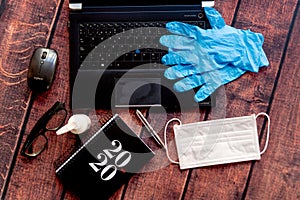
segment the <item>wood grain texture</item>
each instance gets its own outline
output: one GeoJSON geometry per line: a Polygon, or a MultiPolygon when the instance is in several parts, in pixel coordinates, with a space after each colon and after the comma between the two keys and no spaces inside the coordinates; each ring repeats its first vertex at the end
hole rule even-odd
{"type": "MultiPolygon", "coordinates": [[[[144,173],[138,174],[134,176],[128,185],[125,195],[125,199],[180,199],[183,195],[184,190],[188,175],[188,170],[182,171],[179,170],[179,166],[171,164],[166,155],[166,153],[163,149],[159,148],[156,143],[152,142],[150,145],[154,150],[156,154],[152,161],[144,168],[144,173]]],[[[201,110],[193,110],[193,111],[182,113],[150,113],[148,117],[149,122],[158,133],[161,138],[164,138],[163,134],[165,125],[167,121],[175,117],[181,119],[182,123],[188,123],[198,121],[203,121],[205,114],[205,112],[201,110]]],[[[170,157],[176,160],[177,156],[173,132],[172,131],[172,126],[179,123],[175,122],[170,124],[167,131],[168,147],[170,153],[170,157]]],[[[144,133],[146,137],[150,133],[144,133]]],[[[149,140],[153,140],[153,138],[149,138],[149,140]]]]}
{"type": "MultiPolygon", "coordinates": [[[[34,159],[28,159],[18,155],[6,195],[6,199],[59,199],[63,190],[63,186],[56,180],[53,163],[57,159],[61,156],[75,144],[75,136],[71,134],[66,134],[59,137],[53,132],[45,133],[48,138],[48,148],[40,155],[34,159]]],[[[66,102],[66,106],[70,114],[68,102],[69,100],[68,73],[69,75],[68,59],[69,59],[67,50],[68,44],[67,40],[68,36],[67,25],[67,7],[68,3],[65,2],[62,15],[56,27],[54,38],[50,47],[58,51],[59,59],[59,63],[53,84],[50,89],[46,92],[37,96],[33,103],[28,121],[22,143],[23,144],[30,130],[43,113],[47,111],[56,101],[66,102]]],[[[46,17],[49,18],[49,29],[52,25],[53,21],[56,17],[56,11],[61,1],[47,1],[42,4],[39,2],[35,2],[28,8],[34,8],[34,10],[28,10],[28,15],[32,16],[31,21],[41,20],[46,24],[47,20],[42,20],[42,17],[46,17]]],[[[51,30],[48,30],[44,35],[39,37],[46,39],[51,30]]],[[[23,34],[19,36],[24,38],[27,34],[23,34]]],[[[34,46],[35,43],[31,43],[30,47],[34,46]]]]}
{"type": "MultiPolygon", "coordinates": [[[[217,91],[217,106],[211,110],[193,110],[181,113],[166,113],[143,109],[143,113],[147,116],[150,123],[163,139],[163,127],[169,118],[178,117],[185,123],[228,117],[240,116],[269,111],[272,123],[269,148],[260,161],[256,162],[247,162],[201,168],[190,170],[180,170],[177,165],[170,164],[165,153],[154,141],[136,117],[134,110],[120,110],[116,111],[127,124],[155,151],[156,155],[147,165],[109,199],[244,199],[300,199],[299,189],[300,185],[299,163],[300,127],[299,80],[300,76],[299,65],[300,20],[299,1],[293,0],[274,1],[240,0],[215,0],[216,7],[225,19],[226,23],[240,29],[250,29],[255,32],[260,32],[265,36],[264,49],[270,61],[270,66],[262,69],[257,73],[246,73],[240,78],[217,91]],[[293,27],[291,25],[298,4],[298,14],[293,27]],[[288,38],[291,27],[293,31],[290,38],[288,38]]],[[[53,0],[41,2],[36,0],[19,2],[10,0],[7,4],[6,9],[0,19],[0,104],[0,151],[3,161],[0,165],[1,178],[0,176],[1,198],[4,185],[7,179],[9,169],[13,170],[9,180],[6,195],[3,199],[62,199],[75,200],[79,198],[65,188],[55,176],[53,163],[59,158],[68,155],[77,141],[76,137],[70,133],[58,136],[53,133],[47,133],[49,144],[48,148],[39,156],[32,160],[21,157],[16,150],[18,141],[21,137],[23,143],[30,130],[42,114],[57,100],[65,101],[70,115],[74,112],[86,112],[92,119],[94,125],[88,134],[82,135],[83,141],[103,124],[114,112],[108,110],[86,111],[70,111],[69,106],[69,43],[67,24],[68,18],[68,0],[64,2],[57,24],[53,38],[50,37],[61,0],[53,0]],[[28,109],[30,94],[26,82],[27,68],[31,54],[36,47],[45,46],[49,42],[59,53],[59,64],[54,83],[50,90],[38,96],[33,102],[28,121],[24,122],[24,117],[28,109]],[[27,124],[23,138],[20,132],[23,123],[27,124]],[[11,165],[15,151],[18,155],[15,164],[11,165]]],[[[171,158],[177,157],[171,125],[167,131],[171,158]]],[[[265,134],[265,120],[258,120],[258,130],[260,134],[265,134]]],[[[266,140],[262,137],[261,145],[266,140]]]]}
{"type": "Polygon", "coordinates": [[[27,87],[26,76],[27,78],[27,70],[30,58],[35,48],[40,46],[44,46],[48,43],[48,38],[56,11],[57,5],[55,1],[40,2],[36,1],[7,1],[5,9],[1,17],[0,24],[0,41],[1,45],[0,52],[0,100],[1,104],[0,115],[0,144],[2,161],[0,165],[1,176],[0,180],[1,194],[2,194],[15,151],[20,133],[20,131],[28,105],[30,93],[27,87]]]}
{"type": "MultiPolygon", "coordinates": [[[[262,112],[266,112],[271,99],[272,92],[276,78],[280,65],[280,59],[284,52],[284,48],[290,25],[297,2],[275,2],[241,1],[239,7],[238,14],[236,17],[234,27],[241,29],[250,29],[255,32],[261,32],[265,37],[264,48],[271,64],[269,67],[260,70],[258,74],[247,73],[240,78],[225,86],[227,101],[226,117],[234,117],[255,114],[262,112]],[[282,4],[285,4],[284,10],[281,8],[282,4]],[[276,44],[272,41],[276,37],[276,44]],[[255,15],[256,12],[260,14],[255,15]],[[280,24],[280,30],[278,27],[280,24]]],[[[245,162],[243,163],[231,164],[197,169],[193,170],[189,181],[185,199],[242,199],[245,190],[252,162],[245,162]]],[[[258,120],[258,128],[259,134],[261,129],[263,120],[258,120]]],[[[222,2],[216,6],[222,9],[222,2]]],[[[254,193],[253,198],[257,199],[254,193]]]]}
{"type": "Polygon", "coordinates": [[[271,106],[270,113],[271,120],[270,141],[268,149],[262,157],[262,160],[254,165],[254,168],[247,192],[247,199],[300,199],[300,155],[299,153],[300,139],[300,67],[299,53],[300,51],[300,11],[298,6],[297,16],[294,25],[293,31],[289,39],[289,43],[278,81],[278,86],[275,92],[274,99],[271,106]]]}

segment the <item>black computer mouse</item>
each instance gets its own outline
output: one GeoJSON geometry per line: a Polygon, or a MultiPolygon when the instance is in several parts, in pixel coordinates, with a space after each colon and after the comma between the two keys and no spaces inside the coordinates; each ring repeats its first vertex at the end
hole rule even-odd
{"type": "Polygon", "coordinates": [[[58,62],[58,56],[56,51],[52,49],[39,47],[41,48],[39,48],[35,49],[30,61],[27,78],[29,88],[34,92],[40,93],[45,91],[49,89],[52,84],[57,66],[58,62]]]}

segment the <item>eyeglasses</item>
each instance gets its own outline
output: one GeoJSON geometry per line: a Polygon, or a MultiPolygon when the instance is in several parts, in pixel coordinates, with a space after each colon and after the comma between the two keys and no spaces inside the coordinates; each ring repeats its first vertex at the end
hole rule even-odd
{"type": "Polygon", "coordinates": [[[55,131],[59,129],[63,124],[66,118],[67,114],[67,112],[65,108],[65,104],[57,101],[37,122],[32,129],[27,138],[23,146],[21,151],[21,155],[30,157],[34,157],[38,155],[46,148],[48,144],[48,140],[45,134],[48,131],[55,131]]]}

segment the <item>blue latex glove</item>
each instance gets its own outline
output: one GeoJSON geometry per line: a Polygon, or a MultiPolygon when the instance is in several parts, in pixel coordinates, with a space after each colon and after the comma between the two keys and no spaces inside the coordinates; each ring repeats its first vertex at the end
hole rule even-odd
{"type": "Polygon", "coordinates": [[[212,28],[207,30],[191,25],[180,22],[173,22],[167,23],[166,27],[168,31],[177,35],[165,35],[160,38],[160,43],[169,48],[169,53],[162,58],[162,63],[166,65],[174,65],[172,70],[178,71],[182,66],[193,65],[198,73],[209,71],[222,68],[229,63],[247,71],[258,72],[260,66],[269,66],[268,61],[262,47],[264,39],[262,34],[252,32],[249,30],[242,30],[226,25],[224,20],[218,11],[213,8],[205,7],[205,13],[209,21],[212,28]],[[208,65],[206,61],[208,55],[211,59],[210,65],[208,65]]]}
{"type": "MultiPolygon", "coordinates": [[[[245,70],[241,69],[230,64],[220,69],[206,72],[200,74],[198,73],[192,74],[194,75],[185,76],[185,74],[179,73],[175,73],[168,71],[165,72],[165,77],[172,80],[180,78],[184,78],[174,84],[174,89],[178,92],[184,92],[190,90],[199,86],[201,86],[199,90],[195,93],[194,100],[197,102],[203,101],[213,93],[217,88],[238,78],[246,72],[245,70]]],[[[181,67],[186,69],[186,65],[181,67]]],[[[190,72],[187,69],[186,72],[190,72]]]]}
{"type": "Polygon", "coordinates": [[[212,8],[205,8],[205,12],[210,22],[212,29],[205,30],[195,26],[179,22],[171,22],[167,24],[167,28],[170,32],[178,35],[170,35],[162,36],[160,40],[161,44],[169,47],[169,53],[162,58],[162,62],[166,65],[174,65],[165,70],[164,76],[169,79],[175,79],[184,78],[174,84],[174,89],[179,92],[187,91],[199,86],[203,86],[197,92],[194,97],[197,102],[204,100],[219,87],[236,79],[248,71],[258,72],[259,67],[270,65],[262,48],[263,40],[262,34],[239,30],[229,26],[225,25],[224,20],[218,12],[212,8]]]}

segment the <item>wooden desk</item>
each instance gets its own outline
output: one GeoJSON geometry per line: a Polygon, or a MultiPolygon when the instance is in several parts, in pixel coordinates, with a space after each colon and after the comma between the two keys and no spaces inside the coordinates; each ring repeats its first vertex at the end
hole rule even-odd
{"type": "MultiPolygon", "coordinates": [[[[240,0],[226,1],[216,0],[216,8],[221,12],[227,23],[237,28],[261,32],[265,37],[264,49],[270,62],[270,66],[262,69],[257,73],[247,73],[237,80],[225,86],[226,94],[226,100],[222,110],[229,117],[248,115],[261,112],[268,112],[271,118],[270,141],[268,149],[260,161],[231,164],[180,171],[178,166],[169,164],[164,154],[160,153],[153,162],[166,164],[157,170],[135,175],[129,183],[116,192],[112,199],[272,199],[300,199],[300,103],[300,31],[300,22],[299,1],[294,0],[280,1],[240,0]]],[[[36,0],[26,1],[18,1],[8,0],[3,14],[0,19],[0,105],[0,147],[1,155],[0,174],[1,199],[77,199],[77,197],[63,187],[55,176],[53,162],[75,144],[75,135],[67,134],[58,137],[54,133],[48,134],[49,146],[37,159],[28,160],[19,155],[20,148],[29,132],[39,117],[57,100],[69,103],[69,74],[68,31],[67,25],[68,17],[68,1],[59,0],[41,1],[36,0]],[[47,46],[58,50],[60,60],[54,83],[50,90],[33,99],[30,91],[27,86],[26,78],[29,61],[34,49],[42,46],[47,46]]],[[[186,123],[216,118],[211,111],[203,110],[196,110],[185,113],[168,113],[166,120],[165,114],[150,114],[151,123],[162,137],[163,132],[162,128],[167,120],[175,116],[180,117],[186,123]]],[[[137,133],[142,133],[141,123],[137,119],[133,112],[121,112],[121,116],[137,133]]],[[[259,119],[258,123],[262,145],[265,140],[266,120],[259,119]]],[[[104,110],[98,112],[95,122],[102,121],[110,112],[104,110]]],[[[171,155],[175,156],[175,148],[171,148],[171,155]]]]}

